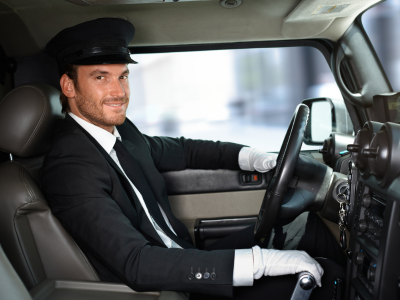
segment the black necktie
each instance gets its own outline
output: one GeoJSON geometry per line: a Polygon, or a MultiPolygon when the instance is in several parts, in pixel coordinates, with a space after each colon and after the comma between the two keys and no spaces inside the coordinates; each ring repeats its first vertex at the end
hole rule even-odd
{"type": "Polygon", "coordinates": [[[114,147],[119,161],[125,173],[130,180],[139,191],[141,194],[152,217],[167,235],[178,244],[183,244],[178,240],[180,240],[170,229],[166,223],[162,215],[156,199],[153,192],[150,187],[141,168],[133,156],[129,152],[123,143],[117,138],[114,147]]]}

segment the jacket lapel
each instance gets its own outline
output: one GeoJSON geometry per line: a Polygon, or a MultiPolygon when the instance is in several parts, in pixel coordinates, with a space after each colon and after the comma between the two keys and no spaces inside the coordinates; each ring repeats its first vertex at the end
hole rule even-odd
{"type": "Polygon", "coordinates": [[[124,178],[124,174],[115,162],[111,157],[97,141],[82,127],[71,117],[70,118],[69,114],[66,114],[65,119],[66,120],[67,120],[74,123],[74,125],[78,127],[91,141],[101,153],[105,158],[118,173],[120,175],[124,178]]]}
{"type": "MultiPolygon", "coordinates": [[[[150,214],[163,231],[169,235],[170,237],[175,236],[166,223],[164,218],[161,213],[159,206],[158,208],[158,203],[154,194],[153,192],[153,195],[146,195],[142,194],[142,195],[144,199],[154,199],[154,201],[146,201],[146,205],[150,213],[150,214]]],[[[145,176],[141,166],[140,167],[139,161],[141,160],[140,155],[141,154],[136,152],[138,151],[135,151],[135,147],[132,142],[127,139],[123,139],[123,142],[131,155],[136,160],[138,168],[140,168],[141,169],[137,171],[142,173],[144,179],[147,183],[149,187],[150,192],[152,192],[150,185],[148,184],[146,176],[145,176]]]]}
{"type": "Polygon", "coordinates": [[[146,214],[141,205],[139,200],[130,183],[120,168],[115,162],[112,158],[96,140],[82,127],[71,117],[67,113],[65,119],[65,120],[73,122],[89,139],[96,147],[112,167],[118,174],[121,181],[124,187],[124,189],[127,193],[131,200],[131,202],[134,206],[136,210],[138,217],[138,224],[143,231],[162,245],[164,245],[164,243],[150,222],[146,214]]]}
{"type": "Polygon", "coordinates": [[[176,220],[169,208],[165,207],[162,202],[158,202],[153,190],[152,191],[151,186],[140,162],[143,160],[143,154],[139,152],[131,140],[126,138],[122,137],[122,140],[129,152],[136,161],[139,168],[143,175],[143,178],[146,180],[152,195],[142,195],[146,200],[146,205],[150,213],[150,214],[162,230],[172,239],[178,244],[184,248],[193,248],[193,245],[179,238],[179,236],[185,236],[185,234],[182,234],[182,229],[180,226],[176,226],[176,223],[179,223],[179,225],[184,226],[181,222],[175,222],[176,220]],[[166,214],[168,219],[177,235],[174,234],[168,226],[164,218],[161,213],[159,206],[160,205],[166,214]],[[155,201],[151,201],[152,198],[155,201]]]}

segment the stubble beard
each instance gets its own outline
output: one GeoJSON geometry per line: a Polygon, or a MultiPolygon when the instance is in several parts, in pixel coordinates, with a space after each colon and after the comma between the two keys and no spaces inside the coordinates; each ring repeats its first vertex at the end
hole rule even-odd
{"type": "MultiPolygon", "coordinates": [[[[96,104],[92,97],[85,97],[80,95],[76,97],[76,103],[79,110],[82,115],[93,123],[93,124],[102,128],[116,126],[123,124],[126,118],[126,114],[119,114],[115,116],[106,116],[103,111],[102,106],[100,107],[96,104]]],[[[105,99],[102,100],[102,104],[109,102],[119,102],[123,103],[128,101],[127,97],[123,97],[116,99],[114,98],[109,100],[105,99]]]]}

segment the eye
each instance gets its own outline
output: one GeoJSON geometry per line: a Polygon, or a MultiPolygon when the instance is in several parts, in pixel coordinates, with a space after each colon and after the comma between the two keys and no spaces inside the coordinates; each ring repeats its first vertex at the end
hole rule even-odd
{"type": "Polygon", "coordinates": [[[119,77],[121,78],[119,79],[123,80],[127,80],[128,79],[128,75],[124,75],[119,77]]]}
{"type": "Polygon", "coordinates": [[[104,79],[104,76],[97,76],[96,78],[97,80],[101,80],[104,79]]]}

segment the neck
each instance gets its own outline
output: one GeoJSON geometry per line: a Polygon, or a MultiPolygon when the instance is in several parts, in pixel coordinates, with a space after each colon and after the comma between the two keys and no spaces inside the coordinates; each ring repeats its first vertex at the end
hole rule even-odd
{"type": "Polygon", "coordinates": [[[87,118],[78,111],[79,110],[75,111],[71,110],[70,112],[89,123],[90,123],[107,131],[111,133],[112,135],[114,132],[114,126],[107,126],[100,124],[98,124],[87,118]]]}

